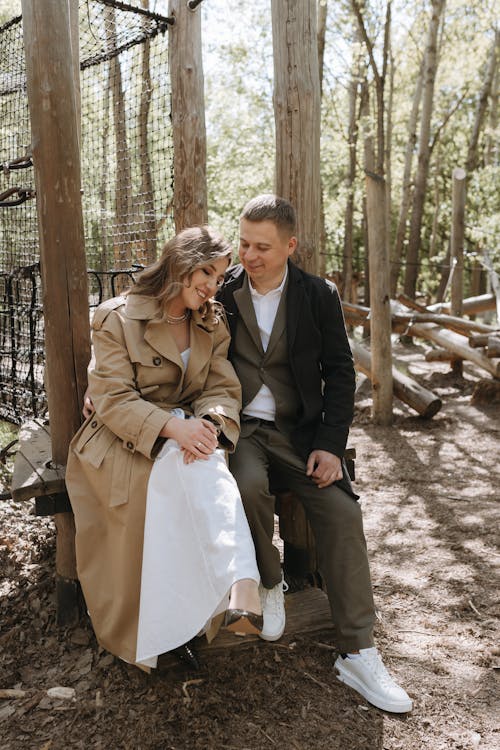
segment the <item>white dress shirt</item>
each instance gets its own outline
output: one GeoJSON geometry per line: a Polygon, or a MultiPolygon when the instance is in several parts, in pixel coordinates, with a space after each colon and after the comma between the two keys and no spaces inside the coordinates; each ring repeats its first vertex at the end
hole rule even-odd
{"type": "MultiPolygon", "coordinates": [[[[279,287],[262,295],[254,289],[249,278],[249,285],[251,297],[255,312],[263,349],[267,350],[274,323],[284,287],[286,282],[288,271],[286,266],[284,277],[279,287]]],[[[275,400],[270,389],[263,383],[253,400],[242,410],[245,415],[274,422],[276,410],[275,400]]]]}

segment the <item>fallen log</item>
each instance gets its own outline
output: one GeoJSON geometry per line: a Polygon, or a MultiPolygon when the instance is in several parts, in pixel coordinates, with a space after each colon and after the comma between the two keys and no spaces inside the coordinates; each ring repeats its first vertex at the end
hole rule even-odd
{"type": "Polygon", "coordinates": [[[444,349],[431,349],[425,353],[425,361],[430,362],[449,362],[452,364],[457,361],[463,361],[461,358],[451,352],[444,349]]]}
{"type": "Polygon", "coordinates": [[[393,326],[407,325],[413,322],[422,323],[434,323],[440,327],[455,331],[461,334],[467,334],[468,332],[475,331],[483,333],[491,333],[496,331],[496,327],[481,323],[476,321],[472,321],[455,316],[433,313],[418,313],[416,312],[412,314],[397,313],[392,316],[393,326]]]}
{"type": "MultiPolygon", "coordinates": [[[[430,419],[438,412],[442,405],[441,400],[435,394],[421,386],[409,377],[400,372],[394,365],[392,369],[393,383],[393,394],[402,401],[407,404],[423,417],[430,419]]],[[[371,379],[371,352],[356,342],[351,340],[350,343],[353,354],[356,369],[364,373],[367,377],[371,379]]]]}
{"type": "MultiPolygon", "coordinates": [[[[497,332],[497,327],[475,321],[471,321],[460,317],[437,313],[427,312],[415,312],[411,313],[398,312],[391,314],[392,330],[398,333],[405,333],[408,326],[414,322],[421,323],[434,323],[444,328],[455,331],[461,334],[467,334],[474,331],[479,333],[490,334],[497,332]]],[[[370,315],[370,308],[352,303],[343,302],[344,315],[347,323],[354,325],[365,324],[370,315]]]]}
{"type": "Polygon", "coordinates": [[[488,333],[484,334],[474,334],[469,337],[469,346],[476,348],[482,348],[487,346],[488,342],[488,333]]]}
{"type": "MultiPolygon", "coordinates": [[[[492,294],[485,294],[474,297],[463,299],[462,310],[462,314],[474,314],[496,309],[496,297],[492,294]]],[[[435,303],[427,306],[427,311],[449,313],[451,309],[450,303],[435,303]]]]}
{"type": "Polygon", "coordinates": [[[430,323],[414,323],[408,327],[406,334],[433,341],[441,347],[455,354],[457,358],[474,362],[476,365],[488,372],[496,378],[500,378],[500,362],[490,359],[476,349],[469,346],[467,338],[453,331],[440,329],[430,323]]]}
{"type": "Polygon", "coordinates": [[[490,335],[487,340],[487,347],[486,356],[489,358],[496,358],[500,357],[500,336],[490,335]]]}

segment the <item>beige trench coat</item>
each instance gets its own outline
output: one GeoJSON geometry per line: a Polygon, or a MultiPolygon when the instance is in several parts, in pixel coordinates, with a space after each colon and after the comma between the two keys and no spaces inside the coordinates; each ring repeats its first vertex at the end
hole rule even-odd
{"type": "Polygon", "coordinates": [[[224,438],[234,447],[239,433],[240,385],[227,356],[230,337],[223,320],[213,326],[205,324],[198,313],[193,313],[190,325],[190,357],[186,372],[168,325],[161,321],[159,307],[152,298],[138,294],[107,301],[97,309],[92,324],[95,364],[89,374],[89,386],[96,413],[86,420],[72,441],[69,452],[66,481],[76,521],[76,549],[78,573],[97,639],[104,648],[130,662],[135,663],[147,484],[154,458],[164,442],[157,436],[170,418],[169,409],[181,406],[186,413],[197,416],[210,415],[222,424],[224,438]]]}

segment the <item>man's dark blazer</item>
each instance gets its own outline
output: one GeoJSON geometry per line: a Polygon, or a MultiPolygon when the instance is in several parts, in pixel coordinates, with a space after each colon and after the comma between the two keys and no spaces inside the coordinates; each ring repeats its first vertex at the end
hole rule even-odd
{"type": "MultiPolygon", "coordinates": [[[[298,454],[306,461],[312,450],[321,449],[342,457],[345,449],[354,408],[355,375],[352,356],[349,345],[339,295],[334,284],[322,278],[306,273],[289,261],[288,266],[289,275],[287,295],[287,339],[289,364],[301,402],[301,409],[290,439],[298,454]]],[[[236,265],[227,272],[224,284],[216,297],[225,307],[233,341],[236,334],[239,312],[234,299],[234,292],[242,286],[246,273],[241,265],[236,265]]],[[[343,461],[345,479],[339,482],[350,494],[354,495],[343,461]]],[[[231,347],[228,354],[231,360],[231,347]]]]}

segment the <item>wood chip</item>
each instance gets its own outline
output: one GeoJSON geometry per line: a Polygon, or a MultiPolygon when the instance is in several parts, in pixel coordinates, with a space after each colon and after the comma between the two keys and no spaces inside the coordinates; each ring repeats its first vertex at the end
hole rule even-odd
{"type": "Polygon", "coordinates": [[[0,689],[0,699],[7,699],[22,698],[26,696],[26,691],[17,689],[0,689]]]}
{"type": "Polygon", "coordinates": [[[47,694],[50,698],[54,698],[64,700],[73,700],[76,696],[76,692],[74,688],[68,687],[58,686],[47,689],[47,694]]]}

